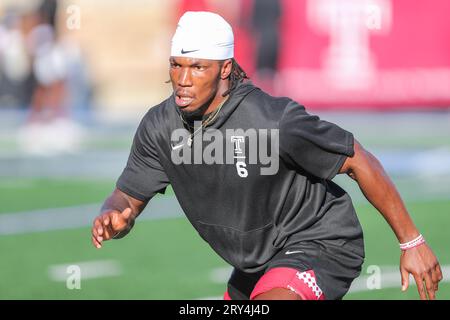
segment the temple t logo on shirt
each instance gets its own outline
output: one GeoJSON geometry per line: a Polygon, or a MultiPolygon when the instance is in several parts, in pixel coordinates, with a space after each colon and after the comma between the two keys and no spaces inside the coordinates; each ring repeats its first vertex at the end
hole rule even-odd
{"type": "Polygon", "coordinates": [[[248,176],[248,172],[246,168],[245,159],[246,158],[241,147],[241,143],[245,143],[245,139],[244,136],[231,136],[231,141],[235,143],[235,145],[234,152],[235,154],[234,158],[237,159],[236,164],[236,166],[237,172],[240,177],[245,178],[248,176]]]}
{"type": "Polygon", "coordinates": [[[278,172],[279,166],[279,129],[233,129],[219,130],[212,128],[205,130],[193,131],[197,133],[192,138],[192,133],[182,127],[173,131],[171,135],[170,147],[171,153],[171,160],[175,165],[190,164],[227,164],[234,165],[238,176],[245,179],[249,174],[249,165],[259,165],[259,170],[261,175],[274,175],[278,172]],[[187,143],[191,138],[193,142],[191,146],[187,143]]]}

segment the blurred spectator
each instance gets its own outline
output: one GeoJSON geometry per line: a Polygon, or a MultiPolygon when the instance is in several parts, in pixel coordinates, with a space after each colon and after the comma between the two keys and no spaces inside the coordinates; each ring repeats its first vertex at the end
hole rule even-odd
{"type": "Polygon", "coordinates": [[[58,41],[55,26],[55,18],[57,7],[56,0],[44,0],[36,12],[32,12],[24,17],[25,24],[28,24],[28,19],[31,28],[27,36],[27,43],[28,49],[33,61],[33,71],[37,81],[32,100],[30,117],[30,121],[51,120],[64,115],[67,92],[66,84],[68,69],[66,54],[58,41]]]}
{"type": "Polygon", "coordinates": [[[48,154],[74,151],[79,145],[81,137],[81,128],[72,118],[71,111],[85,110],[89,103],[89,89],[86,75],[78,48],[73,44],[61,39],[57,29],[57,22],[58,4],[56,0],[34,1],[35,5],[17,9],[13,14],[7,15],[0,32],[6,35],[0,43],[0,57],[1,63],[0,74],[2,81],[0,85],[0,106],[15,107],[29,107],[26,124],[22,129],[19,135],[19,142],[24,151],[33,153],[48,154]]]}
{"type": "Polygon", "coordinates": [[[25,42],[24,36],[20,28],[21,18],[16,10],[8,9],[0,21],[0,107],[17,108],[25,108],[30,104],[33,89],[35,84],[35,80],[32,72],[32,68],[25,42]]]}
{"type": "Polygon", "coordinates": [[[280,29],[279,24],[282,9],[280,0],[259,0],[253,1],[252,24],[252,28],[256,41],[256,75],[255,79],[262,88],[270,92],[273,92],[273,84],[276,73],[279,54],[280,29]]]}

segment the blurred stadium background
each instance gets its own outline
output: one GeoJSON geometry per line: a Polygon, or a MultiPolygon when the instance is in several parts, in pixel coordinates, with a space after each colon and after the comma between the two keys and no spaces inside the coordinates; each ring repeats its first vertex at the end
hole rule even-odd
{"type": "MultiPolygon", "coordinates": [[[[153,200],[139,219],[132,233],[123,240],[107,242],[102,250],[97,250],[90,244],[90,224],[124,166],[135,129],[146,110],[171,94],[170,85],[166,84],[170,38],[180,15],[186,10],[211,10],[220,13],[233,24],[236,37],[236,57],[255,83],[276,95],[288,95],[303,103],[310,111],[349,130],[381,160],[402,194],[413,218],[439,258],[444,272],[444,279],[438,293],[440,299],[450,299],[450,252],[448,248],[450,216],[450,24],[445,16],[450,10],[449,1],[365,0],[172,0],[86,1],[1,0],[0,8],[0,299],[191,299],[220,298],[231,270],[200,238],[186,220],[171,190],[153,200]],[[82,288],[70,290],[67,285],[71,272],[70,265],[80,266],[82,288]]],[[[370,206],[350,179],[337,176],[336,181],[351,193],[365,232],[366,261],[361,275],[345,299],[418,299],[416,287],[412,286],[407,293],[400,293],[399,250],[395,237],[380,215],[370,206]]]]}

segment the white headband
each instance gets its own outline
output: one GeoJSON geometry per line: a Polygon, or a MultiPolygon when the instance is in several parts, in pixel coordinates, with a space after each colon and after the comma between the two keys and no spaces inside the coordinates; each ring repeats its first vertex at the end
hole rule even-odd
{"type": "Polygon", "coordinates": [[[209,12],[194,12],[190,11],[185,13],[180,19],[175,33],[172,39],[171,56],[178,57],[185,57],[216,60],[222,60],[229,59],[234,57],[234,38],[232,28],[220,15],[209,12]]]}

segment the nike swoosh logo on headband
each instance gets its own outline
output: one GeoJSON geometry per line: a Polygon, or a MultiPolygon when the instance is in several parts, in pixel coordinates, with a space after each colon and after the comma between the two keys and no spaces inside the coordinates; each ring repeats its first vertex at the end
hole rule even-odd
{"type": "Polygon", "coordinates": [[[183,48],[181,51],[182,54],[186,54],[194,52],[199,51],[199,49],[195,50],[193,50],[185,51],[183,48]]]}

